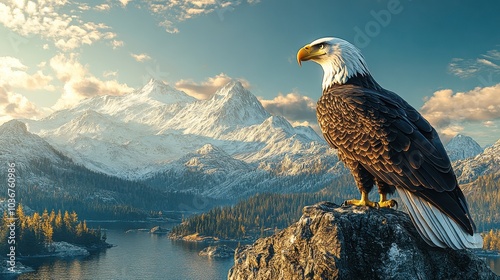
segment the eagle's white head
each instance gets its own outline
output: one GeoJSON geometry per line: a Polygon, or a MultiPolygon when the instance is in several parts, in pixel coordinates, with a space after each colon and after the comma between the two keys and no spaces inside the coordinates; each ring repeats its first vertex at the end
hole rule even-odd
{"type": "Polygon", "coordinates": [[[324,91],[334,84],[341,85],[346,83],[348,79],[357,75],[365,76],[369,74],[368,68],[367,68],[363,57],[359,49],[347,41],[338,38],[330,37],[326,37],[314,41],[300,49],[297,54],[297,61],[300,66],[301,62],[311,60],[321,65],[324,71],[322,87],[324,91]]]}

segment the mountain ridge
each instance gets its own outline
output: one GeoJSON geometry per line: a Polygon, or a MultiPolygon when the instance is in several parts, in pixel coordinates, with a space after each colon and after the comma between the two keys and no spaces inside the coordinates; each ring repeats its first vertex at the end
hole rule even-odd
{"type": "Polygon", "coordinates": [[[101,96],[88,99],[69,109],[59,111],[39,121],[25,120],[29,131],[38,135],[75,162],[91,170],[125,179],[151,183],[158,188],[176,191],[189,191],[212,197],[234,197],[272,190],[290,192],[319,187],[347,170],[336,168],[339,161],[336,155],[310,127],[294,127],[282,116],[274,116],[267,112],[258,99],[238,81],[233,80],[223,86],[208,100],[197,100],[159,81],[152,80],[142,88],[122,96],[101,96]],[[308,182],[304,179],[309,175],[308,166],[316,166],[318,182],[308,182]],[[234,162],[240,169],[223,164],[216,167],[216,161],[234,162]],[[285,181],[295,178],[299,183],[295,186],[285,186],[285,181]],[[189,187],[182,176],[190,176],[198,181],[189,180],[189,187]],[[204,155],[199,154],[200,149],[209,152],[204,155]],[[249,188],[244,191],[235,191],[243,188],[249,188]],[[323,168],[317,168],[319,161],[323,168]]]}
{"type": "MultiPolygon", "coordinates": [[[[338,158],[335,150],[331,149],[322,138],[309,127],[293,127],[283,116],[275,116],[266,111],[258,99],[238,81],[231,81],[223,86],[208,100],[197,100],[159,81],[152,80],[142,88],[122,96],[100,96],[85,100],[72,108],[59,111],[39,121],[24,120],[29,131],[39,136],[74,162],[93,171],[149,184],[162,190],[192,192],[204,196],[222,198],[237,198],[265,191],[292,192],[320,189],[339,176],[348,172],[338,158]],[[214,164],[218,162],[233,162],[239,169],[226,164],[214,164]],[[205,149],[207,154],[199,154],[205,149]]],[[[464,154],[464,150],[477,144],[472,138],[458,135],[448,146],[448,151],[455,151],[465,158],[454,164],[457,168],[461,183],[470,181],[480,175],[487,167],[474,168],[474,158],[464,154]]]]}

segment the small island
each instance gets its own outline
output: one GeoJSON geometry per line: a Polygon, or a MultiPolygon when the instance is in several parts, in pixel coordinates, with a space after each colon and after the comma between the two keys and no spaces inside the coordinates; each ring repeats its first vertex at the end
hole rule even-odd
{"type": "Polygon", "coordinates": [[[45,209],[42,214],[35,212],[31,215],[27,215],[23,210],[23,206],[20,203],[14,213],[5,211],[0,224],[0,239],[7,242],[0,242],[0,251],[2,254],[3,262],[7,264],[7,268],[1,271],[18,273],[23,267],[19,260],[29,258],[52,257],[68,257],[87,256],[93,251],[97,251],[112,247],[111,245],[106,242],[106,232],[103,233],[100,228],[96,229],[92,229],[87,227],[86,221],[79,221],[77,213],[65,211],[63,215],[60,210],[56,213],[53,209],[50,213],[45,209]]]}
{"type": "Polygon", "coordinates": [[[199,254],[201,256],[206,256],[210,258],[221,258],[219,259],[226,258],[230,258],[234,256],[235,250],[225,245],[220,245],[216,246],[209,246],[200,251],[199,254]]]}
{"type": "Polygon", "coordinates": [[[151,228],[149,232],[149,233],[154,234],[160,234],[158,235],[166,234],[170,231],[169,230],[165,228],[163,228],[160,226],[156,226],[152,228],[151,228]]]}

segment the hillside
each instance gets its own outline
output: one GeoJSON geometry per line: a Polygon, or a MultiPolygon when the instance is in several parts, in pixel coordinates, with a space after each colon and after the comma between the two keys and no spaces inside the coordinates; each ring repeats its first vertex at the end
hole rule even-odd
{"type": "MultiPolygon", "coordinates": [[[[185,210],[202,211],[193,206],[196,196],[189,194],[165,192],[147,186],[141,183],[130,181],[89,170],[83,166],[76,164],[69,158],[63,155],[40,137],[27,131],[25,123],[14,120],[0,126],[0,159],[6,163],[14,162],[16,166],[16,197],[17,203],[22,203],[37,211],[41,211],[52,208],[71,211],[76,211],[86,218],[113,219],[132,219],[143,218],[160,210],[185,210]]],[[[7,173],[0,173],[0,180],[7,181],[7,173]]],[[[206,207],[213,205],[212,200],[205,198],[206,207]]],[[[0,196],[5,198],[7,191],[0,196]]]]}

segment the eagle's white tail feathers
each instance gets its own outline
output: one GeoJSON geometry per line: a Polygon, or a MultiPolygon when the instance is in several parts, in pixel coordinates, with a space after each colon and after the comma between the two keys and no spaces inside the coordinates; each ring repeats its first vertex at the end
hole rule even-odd
{"type": "Polygon", "coordinates": [[[432,246],[444,248],[448,247],[457,250],[457,249],[474,248],[482,248],[483,242],[482,237],[477,232],[472,236],[465,231],[454,221],[430,203],[412,193],[411,192],[401,188],[397,188],[399,194],[403,202],[407,207],[413,222],[422,238],[430,245],[432,246]]]}

